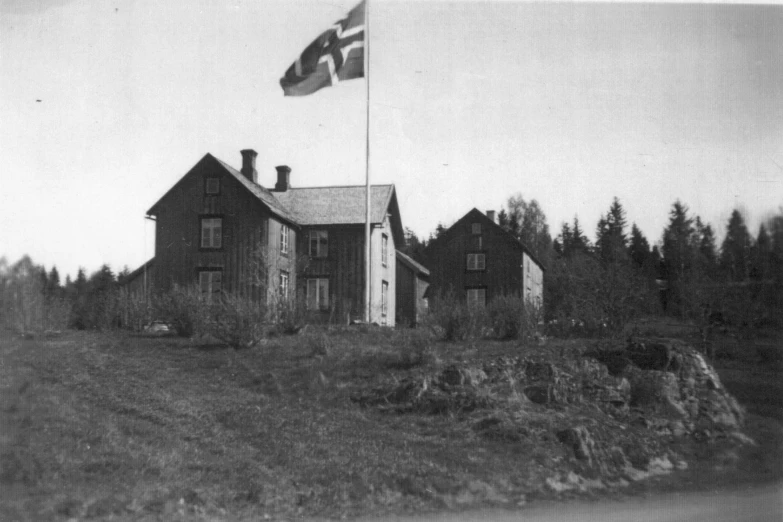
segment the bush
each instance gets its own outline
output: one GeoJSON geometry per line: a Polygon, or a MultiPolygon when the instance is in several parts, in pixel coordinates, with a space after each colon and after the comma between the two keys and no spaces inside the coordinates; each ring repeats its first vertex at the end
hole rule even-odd
{"type": "Polygon", "coordinates": [[[279,298],[275,304],[275,321],[278,332],[285,334],[295,334],[302,330],[308,324],[309,316],[309,312],[306,305],[306,300],[300,292],[296,297],[279,298]]]}
{"type": "Polygon", "coordinates": [[[217,339],[236,349],[250,348],[254,346],[265,337],[267,330],[265,322],[267,315],[267,308],[264,303],[240,296],[224,293],[219,302],[210,306],[210,312],[208,324],[208,332],[217,339]]]}
{"type": "Polygon", "coordinates": [[[120,327],[136,332],[142,331],[145,325],[149,324],[152,319],[152,308],[148,300],[142,295],[132,293],[125,287],[119,289],[117,296],[117,312],[119,316],[120,327]]]}
{"type": "Polygon", "coordinates": [[[173,289],[168,292],[157,295],[154,300],[154,310],[159,317],[172,326],[180,337],[192,337],[195,333],[203,334],[205,325],[209,315],[209,305],[204,298],[199,287],[195,285],[187,286],[181,286],[175,285],[173,289]]]}
{"type": "Polygon", "coordinates": [[[430,304],[430,312],[426,319],[426,324],[439,336],[448,341],[460,341],[482,337],[486,329],[488,322],[487,312],[486,308],[478,306],[470,306],[458,299],[453,291],[449,291],[444,295],[435,297],[430,304]]]}
{"type": "Polygon", "coordinates": [[[488,310],[489,320],[492,327],[493,335],[500,339],[518,339],[521,335],[525,326],[524,322],[525,308],[523,301],[519,296],[509,295],[502,295],[494,297],[489,305],[488,310]]]}
{"type": "Polygon", "coordinates": [[[547,315],[551,333],[564,336],[573,335],[618,336],[622,334],[626,325],[636,317],[655,310],[657,299],[654,284],[627,263],[618,262],[606,263],[590,254],[577,253],[571,256],[559,259],[551,264],[547,277],[547,295],[546,299],[547,315]]]}

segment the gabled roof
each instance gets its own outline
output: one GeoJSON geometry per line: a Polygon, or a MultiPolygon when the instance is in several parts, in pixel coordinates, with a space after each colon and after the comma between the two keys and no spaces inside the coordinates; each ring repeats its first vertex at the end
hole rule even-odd
{"type": "MultiPolygon", "coordinates": [[[[365,185],[349,186],[291,188],[283,192],[274,192],[274,197],[291,212],[300,225],[327,225],[360,224],[365,223],[366,207],[366,198],[365,185]]],[[[394,190],[394,185],[377,185],[371,187],[371,223],[381,223],[386,216],[390,200],[394,190]]]]}
{"type": "MultiPolygon", "coordinates": [[[[366,187],[362,185],[351,186],[314,187],[304,188],[290,188],[282,192],[272,192],[273,196],[289,211],[296,222],[303,226],[350,225],[364,224],[366,219],[366,187]]],[[[387,214],[391,214],[391,224],[396,243],[404,240],[394,185],[373,185],[371,189],[371,213],[370,220],[372,224],[382,224],[387,214]]]]}
{"type": "Polygon", "coordinates": [[[274,197],[270,191],[253,182],[248,179],[241,173],[229,165],[208,153],[198,162],[147,211],[147,215],[155,215],[157,206],[181,183],[195,170],[204,163],[211,163],[235,179],[263,204],[271,212],[291,224],[297,224],[289,211],[274,197]]]}
{"type": "Polygon", "coordinates": [[[435,240],[438,243],[445,241],[461,227],[466,220],[477,221],[484,223],[497,228],[505,237],[507,241],[530,257],[542,270],[547,270],[538,259],[525,244],[509,232],[504,229],[497,223],[493,220],[489,219],[484,213],[475,208],[473,208],[443,233],[439,238],[435,240]]]}
{"type": "Polygon", "coordinates": [[[219,159],[215,158],[218,163],[222,166],[235,178],[263,203],[274,213],[290,222],[295,222],[293,217],[289,211],[274,197],[272,192],[251,181],[240,172],[219,159]]]}
{"type": "Polygon", "coordinates": [[[421,274],[427,277],[430,275],[430,271],[425,267],[413,259],[409,256],[398,250],[396,250],[396,258],[401,262],[410,268],[415,272],[413,273],[421,274]]]}

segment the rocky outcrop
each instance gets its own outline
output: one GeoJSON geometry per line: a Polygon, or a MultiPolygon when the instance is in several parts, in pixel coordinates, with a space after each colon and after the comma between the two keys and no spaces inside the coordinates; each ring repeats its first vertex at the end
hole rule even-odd
{"type": "Polygon", "coordinates": [[[699,352],[678,340],[638,339],[629,343],[624,354],[631,363],[622,370],[622,375],[628,379],[631,387],[631,406],[642,410],[641,414],[651,418],[661,418],[672,421],[678,421],[678,434],[697,433],[702,437],[706,432],[713,436],[739,431],[744,423],[744,410],[722,385],[718,375],[699,352]]]}
{"type": "Polygon", "coordinates": [[[574,349],[557,353],[498,357],[494,359],[449,365],[436,372],[419,372],[402,379],[395,378],[385,387],[370,390],[352,398],[360,404],[398,413],[455,414],[469,422],[471,431],[482,438],[512,444],[548,444],[540,440],[551,440],[554,446],[548,446],[553,458],[564,455],[568,470],[587,480],[632,481],[687,466],[672,449],[675,440],[705,443],[720,437],[740,443],[752,442],[741,433],[745,413],[735,399],[723,387],[717,374],[697,351],[680,341],[664,339],[635,339],[624,346],[601,350],[574,349]]]}

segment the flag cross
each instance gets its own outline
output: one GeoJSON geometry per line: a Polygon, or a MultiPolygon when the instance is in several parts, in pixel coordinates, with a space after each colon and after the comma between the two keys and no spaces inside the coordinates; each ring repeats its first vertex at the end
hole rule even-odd
{"type": "Polygon", "coordinates": [[[364,76],[364,50],[365,28],[364,13],[365,5],[362,1],[343,19],[338,21],[307,46],[281,79],[280,83],[286,96],[302,96],[311,94],[322,88],[335,85],[339,82],[364,76]]]}
{"type": "Polygon", "coordinates": [[[364,47],[364,26],[358,26],[345,30],[342,25],[343,23],[347,24],[347,20],[342,20],[333,26],[332,31],[328,31],[326,35],[326,40],[323,45],[324,52],[319,59],[318,63],[326,63],[328,67],[332,85],[338,84],[340,80],[337,73],[343,66],[350,52],[356,49],[364,47]]]}

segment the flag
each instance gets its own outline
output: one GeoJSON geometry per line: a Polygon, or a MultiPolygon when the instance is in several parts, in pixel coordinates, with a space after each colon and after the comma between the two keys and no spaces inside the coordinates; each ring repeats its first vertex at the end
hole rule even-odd
{"type": "Polygon", "coordinates": [[[303,96],[311,94],[324,87],[335,85],[341,81],[364,77],[365,4],[363,0],[343,19],[338,21],[309,45],[289,68],[279,82],[286,96],[303,96]]]}

